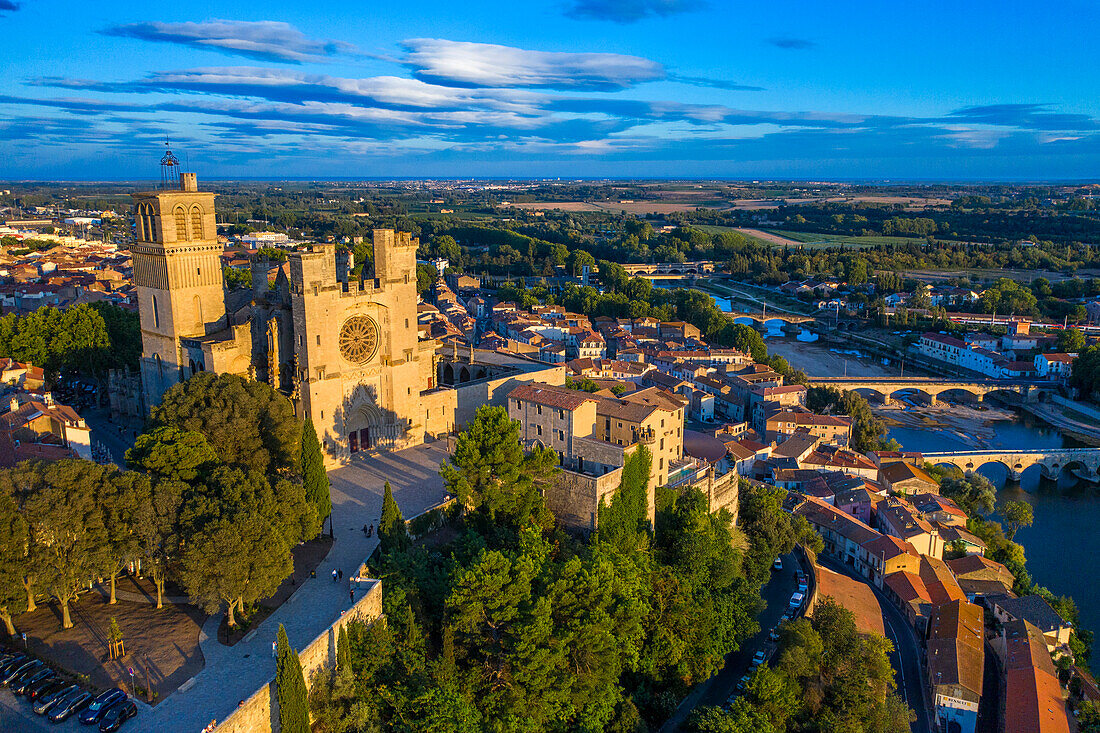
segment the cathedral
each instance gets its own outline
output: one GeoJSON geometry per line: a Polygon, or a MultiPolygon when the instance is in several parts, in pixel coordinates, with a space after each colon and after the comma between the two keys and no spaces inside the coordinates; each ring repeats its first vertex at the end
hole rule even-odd
{"type": "Polygon", "coordinates": [[[273,285],[268,283],[269,262],[252,262],[252,290],[225,291],[213,192],[199,191],[195,173],[180,173],[178,181],[153,191],[134,193],[135,241],[131,248],[143,346],[140,370],[142,411],[158,403],[166,390],[198,372],[231,373],[266,382],[291,399],[299,416],[312,418],[330,464],[341,463],[359,451],[402,449],[451,432],[471,418],[478,405],[500,403],[517,383],[537,380],[564,384],[564,369],[519,357],[418,338],[416,267],[417,239],[406,233],[376,228],[373,237],[373,272],[366,266],[360,278],[351,275],[349,255],[329,243],[290,253],[289,278],[281,268],[273,285]]]}

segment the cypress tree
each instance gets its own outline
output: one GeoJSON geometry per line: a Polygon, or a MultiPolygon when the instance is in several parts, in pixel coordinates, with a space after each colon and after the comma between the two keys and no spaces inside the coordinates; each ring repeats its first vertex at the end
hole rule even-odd
{"type": "Polygon", "coordinates": [[[339,631],[337,639],[336,658],[337,671],[341,671],[347,669],[350,663],[349,648],[349,641],[346,626],[342,626],[339,631]]]}
{"type": "Polygon", "coordinates": [[[322,521],[331,514],[332,509],[330,491],[330,482],[324,467],[323,457],[319,440],[314,426],[311,419],[307,417],[303,425],[301,445],[301,466],[306,497],[316,509],[318,518],[322,521]]]}
{"type": "Polygon", "coordinates": [[[285,733],[309,733],[309,711],[304,676],[297,652],[290,647],[284,626],[280,623],[277,636],[277,697],[281,730],[285,733]]]}
{"type": "Polygon", "coordinates": [[[409,545],[409,538],[405,522],[398,505],[393,497],[391,486],[387,480],[384,487],[384,495],[382,511],[378,531],[378,537],[382,551],[387,552],[392,549],[403,550],[409,545]]]}

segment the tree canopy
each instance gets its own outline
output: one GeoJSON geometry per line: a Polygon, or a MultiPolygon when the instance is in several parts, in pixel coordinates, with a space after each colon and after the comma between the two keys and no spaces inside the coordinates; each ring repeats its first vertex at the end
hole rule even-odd
{"type": "Polygon", "coordinates": [[[160,404],[152,409],[152,419],[155,426],[170,426],[184,431],[201,433],[224,463],[240,465],[252,470],[268,473],[296,470],[299,462],[302,428],[288,399],[263,382],[247,380],[237,375],[200,372],[181,384],[175,385],[165,393],[160,404]]]}

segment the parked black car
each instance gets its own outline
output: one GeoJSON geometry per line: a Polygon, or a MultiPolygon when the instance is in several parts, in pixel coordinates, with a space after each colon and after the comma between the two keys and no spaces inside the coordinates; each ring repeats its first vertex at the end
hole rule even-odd
{"type": "Polygon", "coordinates": [[[120,702],[128,698],[126,693],[118,688],[114,688],[98,695],[80,715],[79,719],[82,724],[90,725],[99,722],[104,711],[116,703],[120,702]]]}
{"type": "Polygon", "coordinates": [[[32,708],[35,713],[41,715],[45,714],[53,708],[53,706],[79,689],[74,683],[63,687],[48,694],[40,695],[33,705],[32,708]]]}
{"type": "Polygon", "coordinates": [[[9,687],[16,696],[21,696],[34,684],[41,680],[55,676],[55,672],[47,667],[43,666],[32,673],[28,675],[23,676],[9,687]]]}
{"type": "Polygon", "coordinates": [[[108,733],[112,731],[117,731],[126,720],[137,715],[137,707],[134,701],[127,699],[113,705],[105,710],[102,718],[99,724],[99,730],[103,733],[108,733]]]}
{"type": "Polygon", "coordinates": [[[38,664],[37,660],[32,660],[28,658],[14,661],[5,666],[0,673],[0,684],[5,685],[10,683],[13,679],[33,665],[38,664]]]}
{"type": "Polygon", "coordinates": [[[88,705],[92,699],[92,694],[79,688],[60,700],[52,707],[47,716],[50,721],[55,723],[63,721],[73,714],[78,712],[88,705]]]}
{"type": "Polygon", "coordinates": [[[32,686],[25,694],[26,699],[31,702],[39,701],[44,695],[48,695],[61,690],[69,686],[65,680],[55,676],[41,681],[32,686]]]}
{"type": "Polygon", "coordinates": [[[29,660],[15,670],[9,673],[3,682],[10,687],[17,686],[21,680],[33,674],[40,669],[45,667],[44,663],[38,660],[29,660]]]}

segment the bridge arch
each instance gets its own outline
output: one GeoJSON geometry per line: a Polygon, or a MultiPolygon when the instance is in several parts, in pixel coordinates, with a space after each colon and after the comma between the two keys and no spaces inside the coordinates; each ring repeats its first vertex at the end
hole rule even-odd
{"type": "Polygon", "coordinates": [[[984,396],[982,392],[977,390],[960,387],[952,387],[938,391],[937,398],[942,400],[976,402],[981,402],[984,396]]]}

